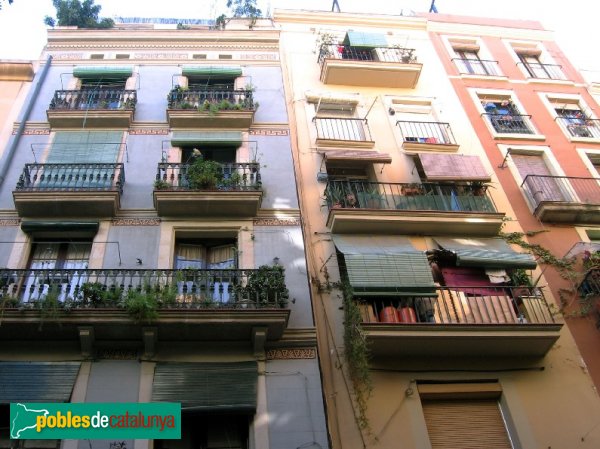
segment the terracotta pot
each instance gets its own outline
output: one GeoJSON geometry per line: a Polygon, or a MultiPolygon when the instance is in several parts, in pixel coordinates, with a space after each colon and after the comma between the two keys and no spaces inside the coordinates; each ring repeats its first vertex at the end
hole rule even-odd
{"type": "Polygon", "coordinates": [[[392,306],[389,306],[382,309],[379,314],[379,321],[383,323],[397,323],[401,321],[396,308],[392,306]]]}
{"type": "Polygon", "coordinates": [[[402,308],[398,310],[398,317],[402,323],[416,323],[417,321],[416,314],[414,308],[410,307],[402,307],[402,308]]]}

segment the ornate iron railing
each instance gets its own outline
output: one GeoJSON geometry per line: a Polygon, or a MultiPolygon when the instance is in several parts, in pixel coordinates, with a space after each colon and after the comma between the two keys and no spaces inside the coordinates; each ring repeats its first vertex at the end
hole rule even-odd
{"type": "MultiPolygon", "coordinates": [[[[253,162],[248,162],[244,163],[220,163],[220,174],[219,178],[215,184],[199,188],[203,190],[240,191],[261,190],[262,186],[260,172],[260,164],[253,162]]],[[[196,183],[190,181],[189,170],[191,165],[183,163],[159,163],[156,177],[155,188],[162,190],[184,190],[197,189],[196,183]]]]}
{"type": "Polygon", "coordinates": [[[334,44],[325,44],[320,47],[318,62],[321,63],[326,59],[340,59],[356,61],[369,61],[382,62],[401,63],[405,64],[417,62],[415,53],[415,49],[398,47],[381,47],[369,48],[353,47],[348,45],[334,44]]]}
{"type": "Polygon", "coordinates": [[[361,306],[362,321],[369,324],[376,323],[422,324],[467,325],[551,324],[555,323],[555,318],[540,288],[526,287],[442,287],[436,289],[437,297],[412,297],[375,299],[363,302],[361,306]]]}
{"type": "Polygon", "coordinates": [[[529,122],[531,118],[531,115],[514,114],[483,113],[487,118],[497,133],[531,134],[533,134],[533,131],[530,126],[529,122]]]}
{"type": "Polygon", "coordinates": [[[466,74],[490,76],[499,76],[498,61],[492,60],[484,60],[473,58],[454,58],[453,61],[461,74],[466,74]]]}
{"type": "Polygon", "coordinates": [[[212,113],[216,113],[220,111],[233,111],[237,110],[250,111],[255,109],[255,105],[253,97],[253,91],[248,89],[229,90],[225,89],[216,89],[186,90],[181,88],[177,88],[170,91],[168,95],[168,109],[185,110],[190,109],[212,113]]]}
{"type": "Polygon", "coordinates": [[[579,137],[600,139],[600,120],[594,119],[571,117],[562,117],[558,116],[556,120],[564,126],[572,137],[579,137]]]}
{"type": "Polygon", "coordinates": [[[399,121],[395,122],[400,129],[404,142],[436,144],[457,144],[452,133],[449,123],[435,122],[400,121],[399,121]]]}
{"type": "Polygon", "coordinates": [[[25,165],[16,187],[16,191],[101,191],[116,190],[122,193],[125,180],[124,163],[76,163],[42,164],[33,163],[25,165]]]}
{"type": "Polygon", "coordinates": [[[350,181],[334,180],[328,182],[325,192],[328,208],[358,208],[388,210],[419,210],[469,212],[497,212],[494,204],[487,192],[486,186],[479,183],[458,183],[453,184],[431,183],[382,183],[362,181],[350,181]]]}
{"type": "Polygon", "coordinates": [[[331,140],[360,141],[372,141],[370,130],[366,119],[352,118],[336,118],[314,117],[313,121],[316,127],[318,139],[331,140]]]}
{"type": "Polygon", "coordinates": [[[238,308],[247,307],[262,308],[285,307],[289,294],[285,287],[283,270],[276,267],[261,268],[259,269],[196,269],[174,270],[80,269],[0,269],[0,297],[5,307],[34,307],[45,301],[60,304],[67,308],[124,308],[129,297],[142,294],[158,308],[175,309],[214,308],[238,308]]]}
{"type": "Polygon", "coordinates": [[[57,90],[49,106],[49,110],[85,110],[89,109],[96,110],[134,110],[137,102],[137,93],[135,90],[115,89],[98,88],[99,89],[68,90],[57,90]]]}
{"type": "Polygon", "coordinates": [[[542,175],[527,175],[523,181],[522,186],[527,196],[536,208],[541,202],[558,202],[593,205],[600,205],[600,178],[589,178],[542,175]]]}

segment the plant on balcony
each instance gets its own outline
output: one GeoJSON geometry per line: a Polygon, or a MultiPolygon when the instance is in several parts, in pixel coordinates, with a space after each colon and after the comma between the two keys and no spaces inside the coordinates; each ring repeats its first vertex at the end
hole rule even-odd
{"type": "Polygon", "coordinates": [[[206,160],[201,156],[194,157],[194,161],[188,166],[187,173],[187,178],[190,188],[202,190],[209,189],[215,189],[223,180],[223,165],[215,161],[206,160]]]}
{"type": "Polygon", "coordinates": [[[229,177],[223,179],[222,184],[223,187],[227,190],[229,190],[237,188],[242,184],[243,179],[241,175],[237,172],[233,172],[229,177]]]}
{"type": "Polygon", "coordinates": [[[171,183],[161,179],[156,179],[158,180],[155,180],[153,185],[155,190],[167,190],[171,188],[172,187],[171,183]]]}
{"type": "Polygon", "coordinates": [[[128,291],[123,303],[126,311],[136,323],[145,322],[149,323],[158,318],[158,314],[157,309],[158,305],[156,296],[154,292],[148,290],[152,289],[145,288],[141,290],[131,289],[128,291]]]}
{"type": "Polygon", "coordinates": [[[81,300],[84,305],[89,305],[93,307],[97,307],[104,304],[106,297],[106,293],[104,289],[104,285],[100,283],[96,282],[87,282],[81,285],[80,294],[81,300]]]}
{"type": "Polygon", "coordinates": [[[289,298],[289,291],[286,286],[285,282],[284,267],[277,265],[272,266],[266,265],[262,265],[248,276],[247,282],[245,286],[236,285],[235,289],[238,300],[243,299],[247,299],[259,305],[278,305],[283,308],[286,305],[289,298]]]}
{"type": "Polygon", "coordinates": [[[384,203],[384,196],[378,191],[377,187],[373,186],[369,186],[363,191],[358,193],[358,201],[359,207],[366,208],[377,209],[381,209],[384,203]]]}

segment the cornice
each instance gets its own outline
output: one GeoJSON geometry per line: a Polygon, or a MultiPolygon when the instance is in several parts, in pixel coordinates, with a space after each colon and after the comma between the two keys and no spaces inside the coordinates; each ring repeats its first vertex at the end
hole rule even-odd
{"type": "Polygon", "coordinates": [[[273,17],[275,24],[284,23],[300,23],[309,24],[314,26],[323,25],[343,25],[355,27],[359,26],[374,27],[390,27],[402,29],[426,30],[428,21],[424,18],[411,16],[385,15],[346,13],[339,13],[319,11],[291,10],[274,9],[273,17]]]}
{"type": "Polygon", "coordinates": [[[153,42],[141,44],[132,43],[131,41],[115,42],[96,41],[87,43],[73,43],[55,44],[49,43],[46,47],[46,51],[84,50],[113,49],[129,49],[137,50],[141,49],[145,50],[166,49],[195,50],[199,49],[208,50],[235,49],[233,50],[249,50],[254,51],[261,50],[278,51],[278,45],[250,45],[246,43],[216,43],[206,44],[201,42],[180,44],[172,43],[157,43],[153,42]]]}
{"type": "Polygon", "coordinates": [[[28,61],[0,60],[0,81],[20,81],[27,82],[32,81],[34,76],[33,63],[28,61]]]}

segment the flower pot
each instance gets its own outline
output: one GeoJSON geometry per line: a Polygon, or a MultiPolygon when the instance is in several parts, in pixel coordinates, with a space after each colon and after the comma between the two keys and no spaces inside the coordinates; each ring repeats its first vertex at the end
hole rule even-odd
{"type": "Polygon", "coordinates": [[[389,306],[382,309],[379,314],[379,321],[383,323],[397,323],[401,321],[398,315],[398,311],[394,306],[389,306]]]}
{"type": "Polygon", "coordinates": [[[397,311],[400,322],[405,323],[416,323],[417,321],[416,314],[414,308],[410,307],[402,307],[397,311]]]}

